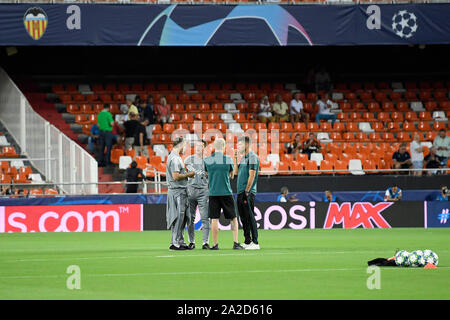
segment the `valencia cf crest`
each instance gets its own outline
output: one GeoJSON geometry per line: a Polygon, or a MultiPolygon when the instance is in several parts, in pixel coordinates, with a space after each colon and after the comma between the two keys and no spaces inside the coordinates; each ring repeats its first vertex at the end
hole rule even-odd
{"type": "Polygon", "coordinates": [[[48,18],[44,10],[38,7],[34,7],[27,10],[24,16],[24,24],[25,28],[28,33],[34,40],[38,40],[44,35],[48,22],[48,18]]]}

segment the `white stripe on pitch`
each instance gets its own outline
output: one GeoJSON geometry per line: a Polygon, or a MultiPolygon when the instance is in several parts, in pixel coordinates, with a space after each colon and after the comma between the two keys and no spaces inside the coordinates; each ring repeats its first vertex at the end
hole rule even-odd
{"type": "MultiPolygon", "coordinates": [[[[361,271],[365,272],[366,267],[361,267],[357,268],[329,268],[315,269],[311,268],[307,269],[286,269],[282,270],[278,269],[274,270],[250,270],[228,271],[212,271],[180,272],[164,272],[142,273],[116,273],[94,274],[84,274],[83,277],[129,277],[152,276],[159,276],[198,275],[230,274],[255,273],[289,273],[312,272],[328,272],[351,271],[361,271]]],[[[68,275],[37,275],[33,276],[19,275],[14,276],[0,276],[0,279],[27,279],[50,278],[66,278],[68,275]]],[[[381,270],[421,270],[424,268],[404,268],[386,267],[381,270]]],[[[445,266],[443,267],[438,267],[438,269],[448,269],[450,266],[445,266]]]]}
{"type": "Polygon", "coordinates": [[[186,257],[215,257],[238,256],[257,256],[261,257],[269,255],[322,255],[345,254],[382,254],[390,252],[393,256],[392,250],[370,251],[312,251],[290,252],[270,252],[258,250],[244,250],[239,253],[216,253],[190,254],[184,254],[180,252],[180,254],[160,255],[157,256],[151,255],[116,256],[102,256],[80,257],[54,258],[44,259],[46,258],[38,258],[7,260],[2,262],[40,262],[53,261],[82,260],[105,259],[119,259],[142,258],[163,258],[186,257]]]}

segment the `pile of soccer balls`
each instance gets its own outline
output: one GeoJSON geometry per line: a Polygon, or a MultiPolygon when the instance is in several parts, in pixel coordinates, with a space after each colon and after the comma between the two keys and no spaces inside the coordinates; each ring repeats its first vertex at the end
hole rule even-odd
{"type": "Polygon", "coordinates": [[[437,267],[438,263],[438,255],[434,252],[428,249],[426,250],[418,250],[411,252],[403,250],[398,251],[395,255],[395,262],[397,266],[404,267],[423,267],[430,263],[437,267]]]}

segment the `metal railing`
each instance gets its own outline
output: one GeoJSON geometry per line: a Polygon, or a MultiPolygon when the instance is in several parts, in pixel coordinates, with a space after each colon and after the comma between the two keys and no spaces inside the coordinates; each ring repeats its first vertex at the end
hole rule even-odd
{"type": "Polygon", "coordinates": [[[89,194],[97,194],[98,171],[97,162],[89,153],[34,111],[25,97],[9,77],[4,70],[0,68],[0,121],[20,147],[21,151],[22,160],[30,162],[47,181],[51,181],[56,184],[67,193],[77,194],[81,192],[77,187],[77,183],[90,183],[89,194]],[[70,185],[63,184],[66,182],[70,183],[70,185]]]}
{"type": "MultiPolygon", "coordinates": [[[[84,182],[72,183],[59,183],[58,186],[72,186],[70,185],[82,186],[77,190],[85,190],[84,186],[95,184],[97,187],[101,185],[120,185],[124,187],[124,192],[118,194],[125,194],[125,186],[130,185],[136,185],[141,186],[140,192],[134,194],[164,194],[161,188],[167,188],[167,182],[160,179],[166,174],[158,171],[154,171],[154,181],[146,180],[139,182],[127,182],[121,181],[88,183],[84,182]],[[155,192],[149,192],[149,186],[153,186],[155,192]]],[[[281,170],[265,171],[258,173],[262,176],[272,176],[276,174],[281,175],[286,173],[301,179],[302,176],[310,174],[330,174],[343,176],[343,174],[352,175],[350,169],[335,169],[333,170],[281,170]]],[[[388,173],[396,174],[403,173],[411,173],[421,171],[426,173],[430,172],[434,172],[438,174],[449,174],[450,168],[445,168],[429,169],[425,168],[423,169],[364,169],[360,170],[365,174],[388,173]]],[[[2,190],[4,186],[13,187],[16,189],[24,189],[25,187],[38,188],[43,188],[47,186],[55,186],[54,183],[45,182],[33,184],[28,183],[12,184],[0,184],[2,190]]],[[[17,194],[3,195],[3,197],[48,197],[66,195],[67,193],[63,192],[54,195],[48,194],[18,195],[17,194]]],[[[109,195],[116,194],[118,193],[98,193],[95,195],[109,195]]],[[[71,195],[88,195],[91,193],[83,192],[71,195]]]]}

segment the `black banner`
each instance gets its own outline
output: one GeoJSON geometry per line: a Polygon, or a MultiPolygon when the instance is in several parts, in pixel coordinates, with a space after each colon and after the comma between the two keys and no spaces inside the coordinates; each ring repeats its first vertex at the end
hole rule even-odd
{"type": "MultiPolygon", "coordinates": [[[[305,229],[356,228],[381,228],[404,227],[425,227],[424,202],[357,202],[327,203],[310,201],[312,202],[278,203],[256,203],[255,210],[256,221],[259,229],[270,229],[274,230],[283,228],[298,229],[305,229]]],[[[165,216],[166,204],[144,205],[144,230],[161,230],[166,229],[166,221],[165,216]]],[[[223,230],[230,229],[229,221],[222,217],[219,221],[219,228],[223,230]]],[[[198,210],[195,221],[196,230],[200,229],[201,223],[198,210]]]]}

